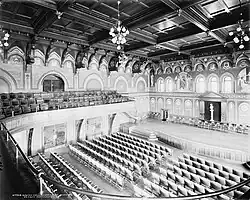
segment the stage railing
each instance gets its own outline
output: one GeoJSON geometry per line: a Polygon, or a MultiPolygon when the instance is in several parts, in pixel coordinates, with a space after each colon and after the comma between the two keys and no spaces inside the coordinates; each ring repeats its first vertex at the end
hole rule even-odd
{"type": "Polygon", "coordinates": [[[106,199],[123,200],[144,200],[148,199],[161,200],[188,200],[201,199],[216,196],[230,192],[250,183],[250,178],[235,185],[221,190],[205,194],[203,194],[181,197],[172,197],[168,198],[166,197],[147,197],[136,197],[117,195],[98,193],[96,193],[80,189],[78,189],[64,185],[64,184],[54,180],[55,179],[47,176],[43,173],[39,173],[22,150],[4,124],[4,123],[0,122],[0,133],[4,134],[5,135],[1,135],[7,139],[3,139],[8,143],[11,143],[14,149],[16,157],[16,167],[18,168],[19,163],[19,159],[22,159],[25,163],[28,168],[34,173],[35,177],[39,180],[40,186],[40,195],[44,194],[43,193],[43,185],[45,181],[45,180],[62,188],[71,192],[74,192],[84,194],[88,196],[106,199]]]}

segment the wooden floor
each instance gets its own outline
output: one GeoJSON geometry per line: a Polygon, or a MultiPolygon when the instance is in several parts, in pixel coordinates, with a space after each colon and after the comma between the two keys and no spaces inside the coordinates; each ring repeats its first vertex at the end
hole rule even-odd
{"type": "Polygon", "coordinates": [[[159,131],[171,136],[175,136],[184,139],[205,144],[212,145],[220,147],[227,148],[235,150],[240,150],[244,152],[249,152],[250,154],[250,136],[248,135],[237,133],[233,133],[223,132],[205,129],[203,129],[196,127],[179,124],[170,123],[162,122],[159,120],[150,119],[145,123],[143,123],[136,126],[143,130],[145,130],[145,129],[153,131],[159,131]]]}

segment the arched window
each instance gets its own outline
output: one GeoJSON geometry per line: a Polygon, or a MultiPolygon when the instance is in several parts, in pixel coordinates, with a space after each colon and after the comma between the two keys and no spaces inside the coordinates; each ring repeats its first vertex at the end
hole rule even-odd
{"type": "Polygon", "coordinates": [[[169,77],[166,81],[166,92],[172,92],[173,88],[173,83],[172,79],[169,79],[169,77]]]}
{"type": "Polygon", "coordinates": [[[212,76],[209,80],[209,91],[215,92],[218,93],[218,82],[217,78],[213,76],[213,78],[212,76]]]}
{"type": "Polygon", "coordinates": [[[225,76],[227,77],[224,77],[223,81],[223,85],[222,92],[225,93],[232,93],[233,91],[233,87],[232,78],[229,76],[225,76]]]}
{"type": "Polygon", "coordinates": [[[162,78],[161,77],[158,81],[158,92],[164,92],[164,82],[162,78]]]}
{"type": "Polygon", "coordinates": [[[199,93],[204,93],[205,91],[205,79],[203,77],[199,77],[196,82],[196,92],[199,93]]]}
{"type": "Polygon", "coordinates": [[[45,77],[43,81],[43,91],[46,92],[59,92],[64,91],[64,81],[59,77],[55,75],[49,75],[45,77]]]}

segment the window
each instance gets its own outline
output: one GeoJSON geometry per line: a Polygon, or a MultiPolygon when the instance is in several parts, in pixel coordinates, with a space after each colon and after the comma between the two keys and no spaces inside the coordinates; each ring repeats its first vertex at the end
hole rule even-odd
{"type": "Polygon", "coordinates": [[[218,82],[216,77],[211,77],[209,80],[209,90],[213,92],[216,92],[217,94],[218,90],[218,82]]]}
{"type": "Polygon", "coordinates": [[[166,92],[172,92],[173,88],[173,83],[171,79],[167,79],[166,82],[166,92]]]}
{"type": "Polygon", "coordinates": [[[196,92],[199,93],[204,93],[205,91],[205,79],[203,77],[199,77],[196,82],[196,92]]]}
{"type": "Polygon", "coordinates": [[[233,90],[232,85],[232,78],[230,76],[226,76],[223,80],[223,92],[226,93],[232,93],[233,92],[232,88],[233,90]]]}
{"type": "Polygon", "coordinates": [[[158,82],[158,92],[164,92],[164,84],[163,79],[159,79],[158,82]]]}

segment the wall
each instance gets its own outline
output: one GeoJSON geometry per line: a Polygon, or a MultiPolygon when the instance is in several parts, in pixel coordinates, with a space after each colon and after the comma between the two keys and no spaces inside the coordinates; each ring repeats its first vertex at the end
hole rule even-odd
{"type": "Polygon", "coordinates": [[[228,122],[240,124],[250,124],[250,54],[249,50],[244,52],[236,52],[232,54],[208,56],[204,57],[191,58],[191,60],[187,60],[167,62],[162,61],[156,70],[154,85],[151,89],[150,95],[150,110],[154,112],[160,112],[161,108],[168,109],[170,113],[179,115],[203,118],[204,116],[204,101],[217,101],[221,102],[221,107],[222,111],[221,116],[223,122],[228,122]],[[202,82],[197,83],[202,77],[204,81],[204,90],[202,91],[200,86],[202,82]],[[230,80],[226,85],[226,77],[230,80]]]}

